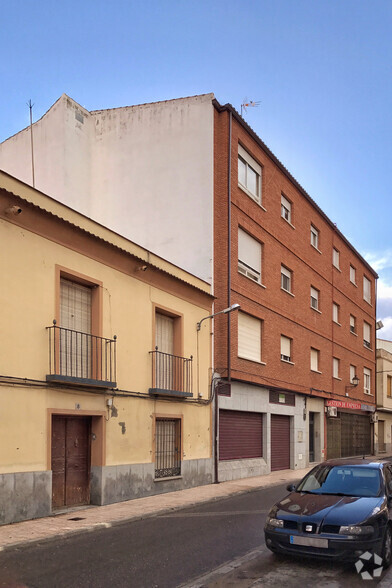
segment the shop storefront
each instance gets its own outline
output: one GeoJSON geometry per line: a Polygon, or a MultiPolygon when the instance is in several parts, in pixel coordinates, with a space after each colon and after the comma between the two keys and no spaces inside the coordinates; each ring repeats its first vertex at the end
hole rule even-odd
{"type": "Polygon", "coordinates": [[[327,459],[345,457],[369,455],[373,453],[373,424],[375,407],[357,402],[327,400],[326,403],[327,459]]]}

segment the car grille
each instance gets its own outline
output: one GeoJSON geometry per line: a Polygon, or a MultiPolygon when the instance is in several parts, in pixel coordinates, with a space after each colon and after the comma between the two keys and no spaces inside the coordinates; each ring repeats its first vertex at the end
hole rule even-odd
{"type": "Polygon", "coordinates": [[[284,528],[289,529],[296,530],[298,529],[298,525],[296,521],[284,521],[284,528]]]}
{"type": "Polygon", "coordinates": [[[336,525],[331,525],[325,524],[327,525],[323,525],[321,531],[323,533],[335,534],[339,534],[340,528],[340,526],[336,525]]]}

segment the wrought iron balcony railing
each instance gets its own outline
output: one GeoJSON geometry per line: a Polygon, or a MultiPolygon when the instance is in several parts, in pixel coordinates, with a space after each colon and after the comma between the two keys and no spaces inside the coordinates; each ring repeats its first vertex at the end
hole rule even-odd
{"type": "Polygon", "coordinates": [[[154,351],[150,351],[152,358],[152,386],[149,390],[150,395],[159,395],[179,397],[192,397],[192,365],[193,357],[185,358],[162,352],[156,347],[154,351]]]}
{"type": "Polygon", "coordinates": [[[66,328],[57,326],[55,320],[52,327],[47,327],[49,335],[49,373],[46,377],[47,381],[70,383],[84,385],[112,388],[116,388],[116,335],[113,340],[66,328]]]}

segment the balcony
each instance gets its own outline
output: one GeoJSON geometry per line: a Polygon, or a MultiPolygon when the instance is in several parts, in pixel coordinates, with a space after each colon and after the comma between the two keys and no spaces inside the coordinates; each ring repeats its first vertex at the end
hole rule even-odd
{"type": "Polygon", "coordinates": [[[152,388],[148,388],[150,396],[160,396],[180,398],[192,397],[192,356],[188,358],[181,357],[162,352],[161,353],[156,346],[155,350],[150,352],[152,356],[152,388]]]}
{"type": "Polygon", "coordinates": [[[47,328],[49,336],[49,374],[45,377],[48,382],[62,383],[103,388],[113,388],[117,387],[116,378],[116,337],[109,339],[70,329],[57,326],[55,320],[53,326],[47,328]]]}

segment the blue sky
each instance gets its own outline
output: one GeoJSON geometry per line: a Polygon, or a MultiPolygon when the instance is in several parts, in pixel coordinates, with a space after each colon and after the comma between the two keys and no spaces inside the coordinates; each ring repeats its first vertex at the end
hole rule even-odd
{"type": "Polygon", "coordinates": [[[55,0],[2,0],[0,31],[0,142],[29,123],[28,99],[34,103],[35,121],[65,92],[89,110],[115,107],[212,92],[221,103],[229,102],[239,110],[244,99],[260,101],[260,105],[247,111],[245,119],[357,249],[379,272],[377,316],[386,324],[379,337],[392,339],[392,252],[389,167],[392,157],[392,0],[170,0],[91,0],[59,2],[55,0]]]}

